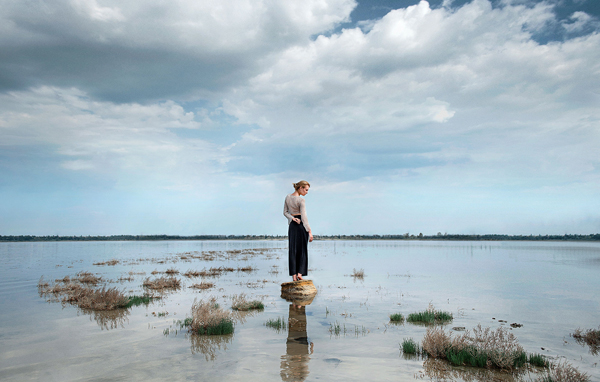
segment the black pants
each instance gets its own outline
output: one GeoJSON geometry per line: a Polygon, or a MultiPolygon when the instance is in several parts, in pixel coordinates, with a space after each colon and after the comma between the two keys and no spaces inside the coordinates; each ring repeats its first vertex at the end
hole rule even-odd
{"type": "MultiPolygon", "coordinates": [[[[288,234],[289,242],[289,275],[292,276],[298,274],[305,276],[307,275],[308,261],[308,254],[307,247],[309,235],[302,223],[298,224],[293,221],[289,224],[288,234]]],[[[293,217],[300,219],[300,214],[293,217]]]]}

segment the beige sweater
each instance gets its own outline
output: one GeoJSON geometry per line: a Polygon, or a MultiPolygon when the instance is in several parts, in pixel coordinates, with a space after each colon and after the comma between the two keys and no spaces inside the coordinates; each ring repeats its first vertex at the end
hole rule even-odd
{"type": "Polygon", "coordinates": [[[298,196],[294,196],[293,194],[288,194],[285,199],[283,215],[288,219],[288,224],[292,223],[293,215],[301,215],[301,220],[303,225],[307,232],[311,232],[311,229],[308,220],[306,212],[305,201],[302,197],[298,196]]]}

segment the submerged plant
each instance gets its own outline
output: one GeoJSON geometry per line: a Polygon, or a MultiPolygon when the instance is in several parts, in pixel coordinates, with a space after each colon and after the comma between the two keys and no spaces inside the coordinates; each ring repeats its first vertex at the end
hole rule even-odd
{"type": "Polygon", "coordinates": [[[364,270],[362,268],[358,270],[354,268],[351,276],[355,278],[362,279],[363,279],[365,275],[364,270]]]}
{"type": "Polygon", "coordinates": [[[265,323],[264,325],[270,328],[272,328],[278,331],[287,329],[286,328],[286,323],[284,317],[279,317],[276,319],[268,319],[265,323]]]}
{"type": "Polygon", "coordinates": [[[590,329],[586,330],[585,333],[582,329],[577,329],[572,335],[573,339],[574,337],[578,343],[583,344],[587,344],[590,348],[591,353],[595,355],[599,353],[600,347],[600,330],[590,329]]]}

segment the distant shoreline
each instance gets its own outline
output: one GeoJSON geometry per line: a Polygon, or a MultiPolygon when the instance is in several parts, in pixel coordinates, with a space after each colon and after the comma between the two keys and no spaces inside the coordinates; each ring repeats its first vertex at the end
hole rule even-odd
{"type": "MultiPolygon", "coordinates": [[[[316,235],[314,240],[409,240],[432,241],[578,241],[593,242],[600,241],[600,233],[583,235],[576,234],[558,235],[509,235],[495,234],[473,235],[448,234],[426,235],[421,234],[417,235],[404,234],[400,235],[316,235]]],[[[20,235],[0,235],[0,242],[48,242],[71,241],[181,241],[204,240],[285,240],[288,236],[272,235],[193,235],[189,236],[171,235],[123,235],[101,236],[62,236],[54,235],[50,236],[20,235]]]]}

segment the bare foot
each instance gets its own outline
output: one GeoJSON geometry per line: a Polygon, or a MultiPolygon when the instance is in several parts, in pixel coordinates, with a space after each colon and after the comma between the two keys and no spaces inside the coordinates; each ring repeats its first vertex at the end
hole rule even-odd
{"type": "Polygon", "coordinates": [[[303,280],[303,279],[301,274],[298,274],[297,277],[298,280],[303,280]]]}
{"type": "Polygon", "coordinates": [[[297,276],[295,275],[293,275],[293,281],[298,281],[297,278],[297,276]]]}

